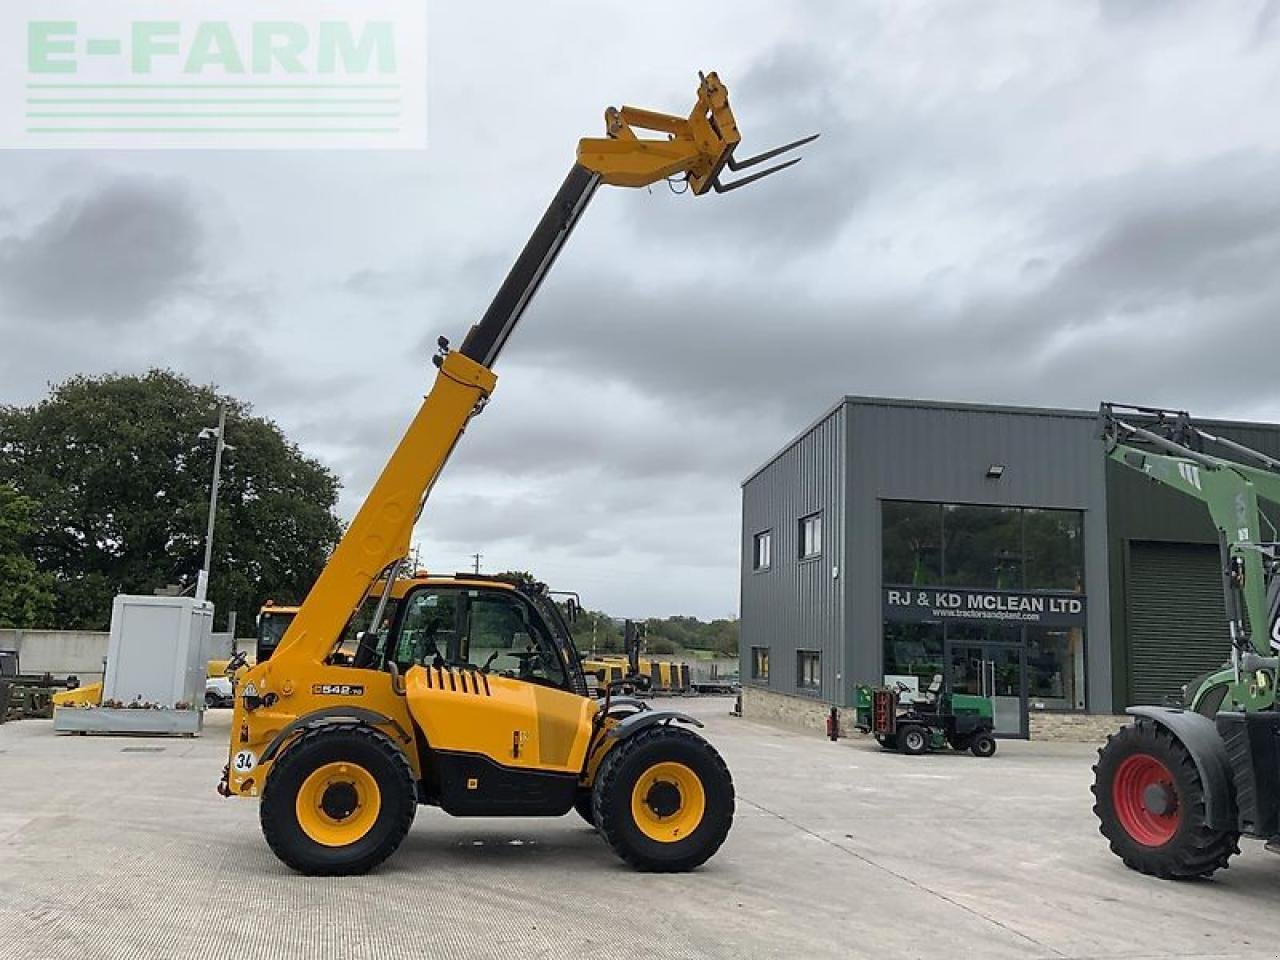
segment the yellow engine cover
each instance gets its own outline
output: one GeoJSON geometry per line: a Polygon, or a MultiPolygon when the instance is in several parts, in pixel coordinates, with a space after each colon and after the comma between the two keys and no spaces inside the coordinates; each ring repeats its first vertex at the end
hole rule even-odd
{"type": "Polygon", "coordinates": [[[583,767],[596,707],[594,701],[572,693],[534,683],[473,670],[415,666],[406,671],[406,693],[411,715],[433,749],[482,754],[502,766],[560,772],[579,772],[583,767]]]}

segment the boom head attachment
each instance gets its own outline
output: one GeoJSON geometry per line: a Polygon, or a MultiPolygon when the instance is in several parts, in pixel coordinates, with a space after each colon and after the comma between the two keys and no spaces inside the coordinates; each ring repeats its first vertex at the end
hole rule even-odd
{"type": "Polygon", "coordinates": [[[578,163],[595,173],[606,184],[629,187],[643,187],[665,179],[683,177],[695,196],[712,191],[722,193],[743,187],[796,164],[801,158],[797,156],[726,184],[720,177],[725,168],[735,172],[758,166],[817,139],[818,133],[740,160],[733,156],[741,138],[726,89],[716,73],[702,74],[695,104],[687,118],[633,107],[609,108],[605,114],[607,138],[582,138],[578,150],[578,163]],[[641,138],[636,131],[665,134],[665,138],[641,138]]]}

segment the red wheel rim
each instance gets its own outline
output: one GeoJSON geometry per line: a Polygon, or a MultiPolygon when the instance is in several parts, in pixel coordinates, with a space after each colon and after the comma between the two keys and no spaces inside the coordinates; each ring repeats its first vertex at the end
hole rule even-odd
{"type": "Polygon", "coordinates": [[[1134,841],[1147,847],[1159,847],[1169,842],[1175,835],[1180,823],[1180,811],[1179,798],[1172,774],[1162,762],[1149,754],[1135,754],[1125,759],[1116,772],[1112,788],[1113,805],[1120,824],[1134,841]]]}

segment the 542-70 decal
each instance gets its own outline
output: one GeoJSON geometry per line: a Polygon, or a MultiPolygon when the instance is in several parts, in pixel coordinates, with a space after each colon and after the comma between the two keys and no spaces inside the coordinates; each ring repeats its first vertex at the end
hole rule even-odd
{"type": "Polygon", "coordinates": [[[324,696],[364,696],[364,685],[340,684],[314,684],[312,688],[312,694],[324,696]]]}

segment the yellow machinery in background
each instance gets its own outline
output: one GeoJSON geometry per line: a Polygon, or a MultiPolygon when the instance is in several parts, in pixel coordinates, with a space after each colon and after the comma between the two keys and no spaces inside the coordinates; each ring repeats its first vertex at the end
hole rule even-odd
{"type": "Polygon", "coordinates": [[[440,337],[435,383],[270,658],[246,672],[237,688],[228,761],[219,789],[224,795],[261,797],[260,820],[268,845],[286,864],[306,874],[363,873],[397,849],[421,803],[458,815],[561,815],[577,807],[620,857],[640,870],[683,871],[701,864],[721,846],[733,820],[734,790],[729,770],[713,747],[691,729],[698,720],[631,700],[592,697],[567,625],[544,587],[479,579],[459,592],[413,583],[386,619],[415,523],[468,422],[485,408],[496,386],[495,361],[600,184],[638,188],[676,178],[695,196],[735,189],[793,164],[795,158],[724,184],[721,172],[753,167],[812,138],[740,162],[733,157],[740,138],[726,89],[714,73],[702,77],[693,111],[682,117],[625,107],[606,111],[606,137],[581,140],[575,163],[486,312],[456,351],[440,337]],[[346,629],[365,602],[371,603],[370,630],[346,629]]]}
{"type": "MultiPolygon", "coordinates": [[[[685,663],[653,660],[640,657],[637,674],[648,679],[648,689],[655,693],[688,693],[691,688],[689,665],[685,663]]],[[[622,682],[629,674],[629,665],[624,658],[605,655],[587,656],[583,661],[584,669],[589,673],[595,675],[600,684],[622,682]]]]}
{"type": "Polygon", "coordinates": [[[688,664],[644,658],[641,654],[647,630],[644,624],[627,619],[623,623],[623,638],[624,652],[621,656],[604,654],[590,654],[583,660],[585,672],[596,677],[599,684],[620,683],[630,676],[647,677],[647,690],[656,693],[688,693],[691,689],[690,669],[688,664]]]}

